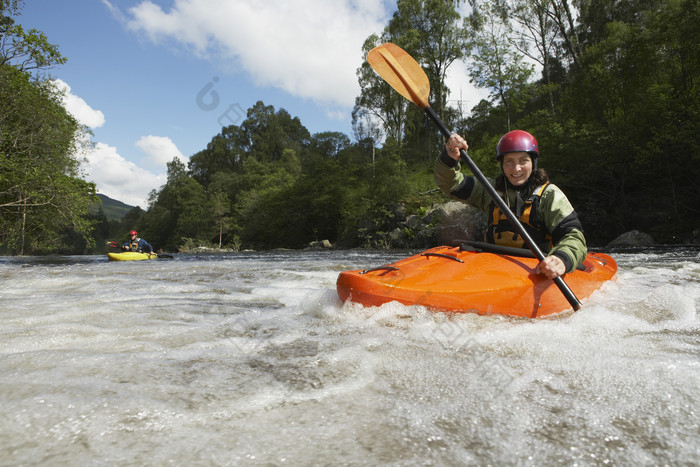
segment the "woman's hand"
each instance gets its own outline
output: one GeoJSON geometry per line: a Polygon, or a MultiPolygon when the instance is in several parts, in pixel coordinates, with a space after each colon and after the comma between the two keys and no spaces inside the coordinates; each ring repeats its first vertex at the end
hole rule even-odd
{"type": "Polygon", "coordinates": [[[548,256],[540,262],[535,271],[537,274],[541,274],[550,279],[554,279],[562,275],[566,272],[565,264],[559,257],[555,256],[548,256]]]}
{"type": "Polygon", "coordinates": [[[460,160],[460,149],[468,150],[468,145],[466,140],[456,133],[452,133],[446,142],[445,149],[448,155],[452,158],[456,160],[460,160]]]}

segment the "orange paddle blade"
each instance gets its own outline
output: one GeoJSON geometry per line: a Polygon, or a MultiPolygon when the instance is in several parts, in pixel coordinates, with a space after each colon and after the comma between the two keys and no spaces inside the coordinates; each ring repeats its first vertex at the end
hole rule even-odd
{"type": "Polygon", "coordinates": [[[367,61],[376,72],[401,95],[410,100],[423,109],[429,108],[429,99],[430,88],[429,81],[425,73],[418,63],[404,50],[392,43],[386,43],[372,49],[367,56],[367,61]]]}

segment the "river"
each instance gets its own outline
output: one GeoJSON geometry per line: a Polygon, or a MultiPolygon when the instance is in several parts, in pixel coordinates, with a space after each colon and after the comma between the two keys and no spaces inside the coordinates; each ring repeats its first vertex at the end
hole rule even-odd
{"type": "Polygon", "coordinates": [[[583,310],[544,320],[436,313],[392,303],[376,308],[340,304],[334,285],[339,271],[381,265],[406,256],[407,252],[357,251],[289,251],[211,255],[184,255],[149,261],[109,262],[102,256],[0,258],[0,466],[41,465],[177,465],[198,466],[221,465],[448,465],[697,465],[700,461],[700,253],[688,249],[613,254],[619,265],[618,277],[584,302],[583,310]]]}

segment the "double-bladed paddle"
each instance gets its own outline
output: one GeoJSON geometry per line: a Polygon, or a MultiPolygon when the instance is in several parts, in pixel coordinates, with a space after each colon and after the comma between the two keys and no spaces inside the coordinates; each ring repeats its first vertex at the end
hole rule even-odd
{"type": "MultiPolygon", "coordinates": [[[[430,85],[426,74],[417,62],[405,51],[393,43],[386,43],[372,49],[367,56],[367,61],[377,73],[400,94],[424,110],[427,114],[438,126],[442,134],[448,139],[451,133],[439,117],[431,108],[429,104],[430,85]]],[[[491,197],[525,241],[528,246],[540,261],[544,260],[545,256],[522,225],[515,215],[507,206],[504,201],[464,150],[460,150],[461,159],[465,161],[478,181],[485,187],[491,197]]],[[[579,310],[582,305],[560,275],[554,282],[575,310],[579,310]]]]}

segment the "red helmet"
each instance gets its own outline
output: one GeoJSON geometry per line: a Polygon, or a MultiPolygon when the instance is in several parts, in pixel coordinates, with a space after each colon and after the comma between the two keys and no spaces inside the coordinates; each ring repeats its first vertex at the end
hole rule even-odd
{"type": "Polygon", "coordinates": [[[137,235],[137,232],[135,230],[131,230],[129,233],[129,236],[133,235],[137,235]]]}
{"type": "Polygon", "coordinates": [[[497,159],[502,158],[504,154],[511,152],[528,152],[533,159],[539,157],[538,144],[534,136],[527,132],[522,130],[513,130],[502,136],[497,146],[497,159]]]}

